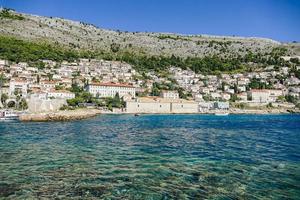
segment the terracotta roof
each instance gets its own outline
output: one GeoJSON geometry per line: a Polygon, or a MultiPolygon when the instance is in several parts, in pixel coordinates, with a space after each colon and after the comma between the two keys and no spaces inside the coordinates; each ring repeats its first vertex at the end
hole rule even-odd
{"type": "MultiPolygon", "coordinates": [[[[141,97],[137,98],[137,101],[141,103],[151,102],[164,103],[198,103],[196,102],[191,100],[181,99],[169,99],[153,96],[148,96],[146,97],[141,97]]],[[[133,101],[133,102],[136,100],[130,100],[128,101],[133,101]]]]}
{"type": "Polygon", "coordinates": [[[268,90],[262,89],[252,89],[251,92],[259,92],[263,93],[268,92],[268,90]]]}
{"type": "Polygon", "coordinates": [[[89,85],[99,86],[103,86],[118,87],[127,87],[134,88],[134,86],[132,85],[127,84],[115,83],[96,83],[94,82],[89,85]]]}
{"type": "Polygon", "coordinates": [[[14,78],[10,80],[13,82],[20,83],[26,83],[28,82],[24,79],[18,78],[14,78]]]}
{"type": "Polygon", "coordinates": [[[50,93],[73,93],[67,90],[50,90],[50,93]]]}
{"type": "Polygon", "coordinates": [[[50,81],[45,80],[41,81],[41,83],[48,84],[56,84],[58,82],[56,81],[50,81]]]}

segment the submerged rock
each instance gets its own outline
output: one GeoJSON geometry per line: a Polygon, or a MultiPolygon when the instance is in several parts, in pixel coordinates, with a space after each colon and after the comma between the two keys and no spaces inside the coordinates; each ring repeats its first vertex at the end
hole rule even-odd
{"type": "Polygon", "coordinates": [[[100,185],[98,186],[91,186],[85,185],[83,186],[79,186],[74,189],[73,194],[77,196],[88,196],[101,197],[106,192],[108,188],[105,186],[100,185]]]}
{"type": "Polygon", "coordinates": [[[2,183],[0,183],[0,197],[7,197],[13,194],[17,191],[18,191],[18,187],[17,189],[16,185],[12,184],[2,183]]]}

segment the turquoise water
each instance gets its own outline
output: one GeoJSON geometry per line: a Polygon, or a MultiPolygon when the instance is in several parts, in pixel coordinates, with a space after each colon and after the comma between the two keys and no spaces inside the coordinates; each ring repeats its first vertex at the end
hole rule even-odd
{"type": "Polygon", "coordinates": [[[129,115],[103,115],[95,118],[81,121],[41,123],[0,123],[0,199],[71,199],[213,199],[300,199],[300,115],[233,115],[224,117],[208,115],[143,115],[136,117],[129,115]]]}

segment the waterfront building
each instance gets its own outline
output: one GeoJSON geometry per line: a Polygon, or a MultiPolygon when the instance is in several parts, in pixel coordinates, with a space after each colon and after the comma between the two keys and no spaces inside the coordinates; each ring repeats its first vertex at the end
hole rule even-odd
{"type": "Polygon", "coordinates": [[[197,113],[198,111],[198,103],[194,101],[192,101],[181,99],[169,99],[157,97],[140,97],[142,98],[131,99],[126,101],[126,112],[129,113],[197,113]]]}
{"type": "Polygon", "coordinates": [[[261,103],[265,103],[276,102],[279,96],[283,95],[283,91],[281,90],[268,90],[264,89],[260,90],[256,89],[253,89],[248,92],[248,93],[252,100],[252,102],[261,103]]]}
{"type": "Polygon", "coordinates": [[[213,108],[213,102],[199,102],[199,112],[203,112],[201,113],[206,112],[207,112],[211,109],[213,108]]]}
{"type": "Polygon", "coordinates": [[[229,102],[214,102],[213,106],[215,110],[216,109],[227,110],[229,109],[229,102]]]}
{"type": "Polygon", "coordinates": [[[253,89],[248,92],[252,102],[263,103],[267,103],[269,99],[269,92],[266,90],[261,90],[253,89]]]}
{"type": "Polygon", "coordinates": [[[86,90],[90,93],[95,97],[113,97],[118,93],[120,97],[122,97],[126,95],[131,95],[129,96],[135,97],[136,90],[134,86],[128,84],[112,83],[92,83],[87,86],[86,90]]]}

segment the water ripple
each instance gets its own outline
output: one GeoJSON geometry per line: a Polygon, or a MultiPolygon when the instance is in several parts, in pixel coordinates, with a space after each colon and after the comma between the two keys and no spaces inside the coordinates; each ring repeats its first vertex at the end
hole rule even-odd
{"type": "Polygon", "coordinates": [[[226,117],[220,117],[208,115],[143,115],[136,117],[129,115],[103,115],[92,119],[70,122],[32,123],[0,123],[0,199],[33,199],[37,198],[52,199],[192,199],[299,199],[300,195],[300,115],[234,115],[226,117]]]}

